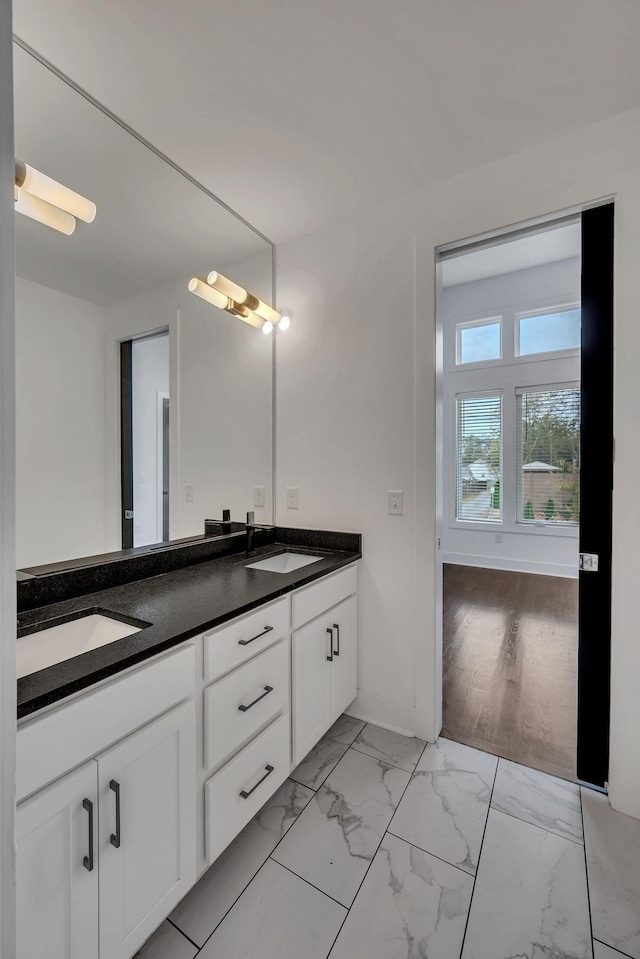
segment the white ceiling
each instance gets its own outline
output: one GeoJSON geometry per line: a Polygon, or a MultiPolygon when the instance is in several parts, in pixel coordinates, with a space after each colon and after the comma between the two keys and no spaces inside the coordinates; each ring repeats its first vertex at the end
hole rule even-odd
{"type": "Polygon", "coordinates": [[[581,252],[581,230],[580,223],[563,226],[478,249],[443,261],[442,268],[442,286],[447,287],[509,273],[553,262],[579,257],[581,252]]]}
{"type": "Polygon", "coordinates": [[[353,211],[401,195],[638,105],[640,101],[640,2],[632,0],[269,0],[14,0],[14,26],[16,33],[275,241],[310,231],[353,211]]]}

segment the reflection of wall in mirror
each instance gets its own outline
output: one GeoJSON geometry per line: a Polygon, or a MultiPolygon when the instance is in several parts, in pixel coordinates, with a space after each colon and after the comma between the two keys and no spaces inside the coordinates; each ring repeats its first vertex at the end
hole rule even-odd
{"type": "Polygon", "coordinates": [[[105,310],[99,306],[17,277],[16,284],[16,480],[17,568],[96,553],[106,550],[105,515],[105,458],[104,435],[105,409],[105,310]]]}

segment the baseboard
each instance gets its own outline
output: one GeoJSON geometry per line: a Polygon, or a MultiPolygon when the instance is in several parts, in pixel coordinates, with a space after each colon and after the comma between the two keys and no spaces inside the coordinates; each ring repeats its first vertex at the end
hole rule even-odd
{"type": "Polygon", "coordinates": [[[416,736],[414,729],[415,721],[415,709],[378,695],[358,689],[357,699],[346,709],[347,714],[356,719],[373,724],[408,737],[416,736]]]}
{"type": "Polygon", "coordinates": [[[442,559],[444,563],[509,571],[523,572],[556,577],[578,579],[578,567],[566,564],[546,563],[489,556],[480,556],[469,554],[442,552],[442,559]]]}

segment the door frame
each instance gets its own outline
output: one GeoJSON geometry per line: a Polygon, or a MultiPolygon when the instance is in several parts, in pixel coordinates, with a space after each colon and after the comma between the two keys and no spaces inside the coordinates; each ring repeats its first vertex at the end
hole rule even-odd
{"type": "MultiPolygon", "coordinates": [[[[598,419],[597,434],[602,444],[603,430],[611,439],[611,472],[605,468],[605,487],[610,481],[611,495],[607,515],[596,535],[589,533],[591,545],[582,542],[582,488],[581,499],[580,550],[598,552],[603,561],[602,588],[593,595],[606,596],[604,613],[600,599],[598,619],[584,620],[598,623],[599,632],[592,630],[591,638],[579,628],[578,725],[577,777],[586,784],[607,787],[609,755],[610,707],[612,526],[613,520],[613,346],[613,301],[614,285],[613,262],[613,200],[609,197],[455,242],[434,247],[435,297],[434,309],[435,323],[433,350],[435,365],[435,443],[434,614],[435,623],[434,696],[429,718],[419,715],[420,726],[433,721],[436,738],[442,728],[443,662],[443,565],[441,545],[443,525],[446,520],[443,511],[445,473],[443,432],[444,380],[444,353],[442,303],[442,260],[444,254],[454,249],[473,248],[551,226],[565,220],[581,217],[583,245],[585,241],[584,216],[592,217],[596,228],[587,235],[587,257],[590,265],[605,256],[605,270],[592,273],[587,286],[584,278],[585,250],[581,251],[583,278],[581,296],[581,309],[584,296],[592,303],[592,317],[599,322],[605,316],[605,341],[608,354],[604,367],[605,410],[598,419]]],[[[580,617],[595,617],[593,599],[589,607],[579,599],[580,617]]],[[[585,368],[581,357],[582,374],[590,375],[589,359],[585,368]]],[[[579,595],[587,594],[579,577],[579,595]]],[[[592,349],[594,360],[601,346],[592,349]]]]}
{"type": "MultiPolygon", "coordinates": [[[[157,496],[156,523],[158,542],[164,541],[164,455],[164,401],[169,401],[169,417],[171,417],[170,397],[169,393],[156,391],[156,423],[157,427],[156,466],[156,486],[157,496]]],[[[170,455],[170,438],[169,441],[169,457],[170,455]]]]}

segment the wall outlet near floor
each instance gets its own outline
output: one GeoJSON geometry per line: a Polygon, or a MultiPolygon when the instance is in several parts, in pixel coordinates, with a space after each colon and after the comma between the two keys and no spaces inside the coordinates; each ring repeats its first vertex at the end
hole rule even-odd
{"type": "Polygon", "coordinates": [[[286,505],[288,509],[298,509],[298,488],[286,488],[286,505]]]}
{"type": "Polygon", "coordinates": [[[264,507],[266,499],[265,488],[264,486],[254,486],[254,506],[259,507],[264,507]]]}
{"type": "Polygon", "coordinates": [[[185,501],[190,503],[194,502],[194,489],[193,485],[185,485],[185,501]]]}
{"type": "Polygon", "coordinates": [[[496,533],[495,536],[495,543],[502,543],[502,534],[500,533],[496,533]]]}
{"type": "Polygon", "coordinates": [[[403,515],[403,491],[388,491],[388,515],[403,515]]]}

